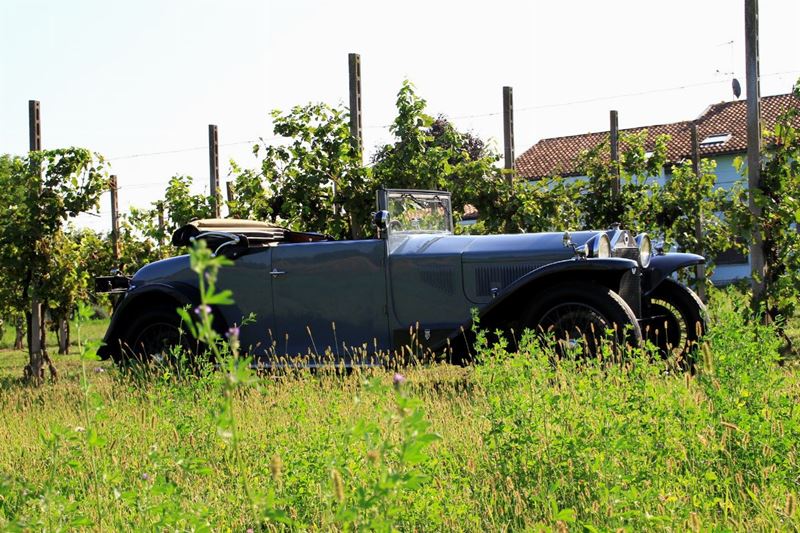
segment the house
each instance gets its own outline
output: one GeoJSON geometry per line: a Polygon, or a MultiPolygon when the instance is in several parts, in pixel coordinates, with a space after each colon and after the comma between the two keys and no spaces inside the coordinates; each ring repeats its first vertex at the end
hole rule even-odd
{"type": "MultiPolygon", "coordinates": [[[[697,125],[700,157],[714,159],[716,163],[717,184],[725,189],[741,178],[734,164],[735,158],[747,155],[746,101],[730,101],[711,105],[694,121],[697,125]]],[[[596,147],[609,138],[609,131],[543,139],[524,152],[516,159],[516,171],[522,179],[535,180],[548,176],[579,177],[578,160],[580,153],[596,147]]],[[[665,134],[671,136],[667,148],[668,163],[657,178],[662,183],[670,177],[672,164],[691,158],[691,120],[667,124],[655,125],[619,130],[623,133],[637,133],[647,129],[647,143],[653,143],[656,137],[665,134]]],[[[747,257],[731,251],[717,258],[717,267],[711,280],[718,284],[724,284],[749,275],[750,270],[747,257]]],[[[791,106],[800,106],[800,102],[791,94],[761,97],[762,128],[773,128],[779,116],[791,106]]]]}

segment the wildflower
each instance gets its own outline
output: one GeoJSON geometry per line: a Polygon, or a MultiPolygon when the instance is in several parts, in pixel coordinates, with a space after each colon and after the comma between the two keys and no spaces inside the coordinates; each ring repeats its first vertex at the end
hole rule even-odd
{"type": "Polygon", "coordinates": [[[74,431],[80,433],[85,432],[85,428],[81,426],[76,426],[74,429],[74,431]]]}
{"type": "Polygon", "coordinates": [[[393,378],[393,383],[395,387],[399,389],[406,381],[406,380],[405,376],[399,373],[395,373],[394,377],[393,378]]]}
{"type": "Polygon", "coordinates": [[[254,529],[252,528],[248,528],[246,531],[246,533],[254,533],[254,529]]]}
{"type": "Polygon", "coordinates": [[[207,305],[201,305],[199,306],[198,306],[194,309],[194,313],[199,316],[203,315],[207,315],[211,314],[211,307],[207,305]]]}
{"type": "Polygon", "coordinates": [[[229,339],[232,338],[238,338],[240,333],[240,331],[239,327],[235,326],[229,328],[226,334],[226,335],[229,339]]]}
{"type": "Polygon", "coordinates": [[[95,367],[93,371],[95,372],[93,373],[104,373],[105,371],[106,370],[102,367],[95,367]]]}
{"type": "Polygon", "coordinates": [[[142,473],[140,476],[141,480],[145,481],[149,481],[150,479],[150,478],[149,474],[145,473],[142,473]]]}

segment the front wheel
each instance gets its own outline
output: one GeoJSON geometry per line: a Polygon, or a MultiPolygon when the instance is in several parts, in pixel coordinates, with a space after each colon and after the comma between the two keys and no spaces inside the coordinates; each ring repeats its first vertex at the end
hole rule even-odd
{"type": "Polygon", "coordinates": [[[696,360],[699,341],[705,333],[707,327],[706,320],[707,312],[704,304],[690,288],[668,277],[653,290],[643,302],[643,307],[645,314],[645,338],[654,344],[664,358],[674,355],[680,364],[691,367],[696,360]]]}
{"type": "Polygon", "coordinates": [[[636,347],[641,344],[642,336],[637,320],[632,310],[619,295],[607,287],[585,283],[567,283],[550,288],[542,299],[533,306],[525,321],[526,325],[534,329],[547,338],[551,337],[556,343],[556,348],[559,355],[572,354],[583,357],[592,357],[597,356],[604,341],[610,341],[615,353],[619,353],[619,348],[625,345],[636,347]]]}

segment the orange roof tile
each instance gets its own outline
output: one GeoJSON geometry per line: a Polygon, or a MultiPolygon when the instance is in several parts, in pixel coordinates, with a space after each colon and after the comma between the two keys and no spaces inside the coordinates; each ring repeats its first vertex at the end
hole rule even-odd
{"type": "MultiPolygon", "coordinates": [[[[577,160],[581,152],[594,148],[608,138],[608,131],[579,135],[542,139],[515,159],[517,171],[522,178],[533,179],[554,175],[569,176],[578,175],[577,160]]],[[[698,128],[698,138],[700,142],[711,135],[730,134],[730,138],[724,143],[700,147],[700,156],[709,156],[745,152],[747,147],[746,140],[746,100],[717,103],[709,106],[697,120],[698,128]]],[[[663,134],[670,135],[667,152],[668,161],[675,162],[691,156],[690,120],[675,123],[620,130],[625,133],[635,133],[648,130],[646,149],[651,149],[656,137],[663,134]]],[[[790,94],[762,97],[761,102],[762,127],[773,128],[779,115],[787,110],[791,104],[800,106],[800,102],[790,94]]],[[[800,127],[800,116],[797,121],[800,127]]]]}

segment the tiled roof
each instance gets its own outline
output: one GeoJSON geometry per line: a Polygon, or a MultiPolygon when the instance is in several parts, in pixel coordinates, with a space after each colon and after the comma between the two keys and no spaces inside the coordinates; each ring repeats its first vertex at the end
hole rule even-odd
{"type": "MultiPolygon", "coordinates": [[[[516,158],[516,167],[520,176],[527,179],[534,179],[552,175],[573,176],[578,174],[577,159],[581,152],[594,148],[608,138],[608,131],[543,139],[516,158]]],[[[710,105],[697,120],[698,128],[698,138],[700,142],[712,135],[731,134],[726,142],[699,147],[701,156],[711,157],[715,155],[746,152],[746,101],[740,100],[710,105]]],[[[620,130],[625,133],[633,133],[648,130],[646,149],[651,149],[656,137],[663,134],[669,134],[671,138],[668,144],[667,156],[669,161],[676,162],[691,155],[690,121],[620,130]]],[[[789,94],[761,97],[762,127],[773,128],[777,117],[787,109],[793,101],[795,106],[800,106],[800,102],[789,94]]],[[[797,123],[800,127],[800,116],[797,123]]]]}

